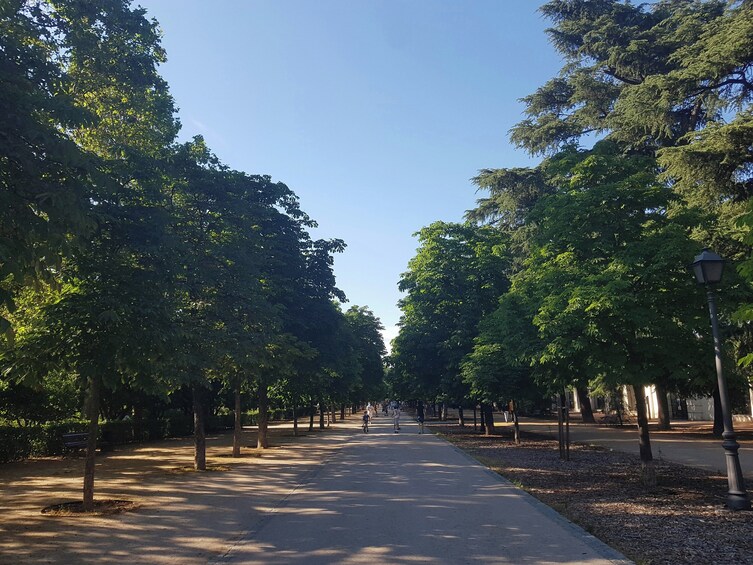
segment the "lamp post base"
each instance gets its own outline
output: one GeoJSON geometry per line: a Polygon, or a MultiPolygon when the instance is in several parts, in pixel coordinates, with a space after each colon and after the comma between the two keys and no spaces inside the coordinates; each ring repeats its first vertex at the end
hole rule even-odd
{"type": "Polygon", "coordinates": [[[729,428],[723,434],[723,447],[725,451],[727,468],[728,484],[728,490],[727,507],[732,510],[751,510],[751,504],[746,491],[742,472],[738,454],[739,446],[736,440],[736,435],[732,428],[732,423],[729,421],[729,428]]]}
{"type": "Polygon", "coordinates": [[[737,511],[742,511],[751,510],[751,504],[749,498],[744,494],[736,494],[728,493],[726,505],[730,510],[737,511]]]}

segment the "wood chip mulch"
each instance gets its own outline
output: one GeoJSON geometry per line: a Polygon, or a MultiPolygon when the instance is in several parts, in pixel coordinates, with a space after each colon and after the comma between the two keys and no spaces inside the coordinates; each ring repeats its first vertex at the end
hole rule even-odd
{"type": "Polygon", "coordinates": [[[141,504],[133,501],[123,500],[94,500],[94,510],[90,512],[85,511],[83,505],[83,501],[73,501],[60,503],[48,506],[41,511],[42,514],[48,516],[101,516],[117,514],[136,510],[140,508],[141,504]]]}
{"type": "Polygon", "coordinates": [[[699,469],[663,461],[655,461],[658,480],[657,489],[649,490],[643,487],[640,478],[640,460],[637,456],[586,445],[571,444],[569,461],[560,460],[558,441],[523,432],[521,445],[515,445],[510,435],[483,436],[471,428],[448,425],[431,425],[432,430],[618,551],[639,564],[753,564],[753,512],[732,512],[725,508],[727,477],[699,469]]]}

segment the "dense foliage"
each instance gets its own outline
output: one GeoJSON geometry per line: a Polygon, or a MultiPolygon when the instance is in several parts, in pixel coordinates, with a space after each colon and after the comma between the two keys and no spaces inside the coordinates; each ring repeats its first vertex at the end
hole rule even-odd
{"type": "MultiPolygon", "coordinates": [[[[467,230],[492,230],[505,246],[505,263],[496,267],[510,283],[496,287],[495,308],[478,308],[481,295],[475,288],[456,286],[455,273],[478,272],[479,256],[455,251],[452,260],[427,261],[431,247],[424,242],[400,285],[407,293],[392,362],[396,380],[423,384],[416,394],[433,399],[446,396],[446,382],[465,382],[465,402],[495,402],[506,407],[511,397],[524,407],[535,408],[535,399],[563,393],[564,388],[612,393],[625,386],[634,390],[644,461],[650,460],[642,386],[654,385],[661,398],[713,394],[716,384],[704,293],[695,284],[688,266],[703,247],[713,247],[738,269],[728,268],[720,294],[729,374],[737,406],[744,406],[750,382],[745,363],[753,359],[750,327],[753,274],[751,266],[752,187],[753,5],[746,1],[706,0],[663,0],[642,4],[617,0],[551,0],[539,9],[554,25],[547,33],[565,63],[560,73],[524,100],[526,118],[511,130],[511,141],[543,161],[533,168],[482,169],[474,181],[484,195],[467,215],[467,230]],[[436,347],[448,336],[460,336],[457,349],[436,347]],[[432,281],[434,287],[421,287],[411,281],[432,281]],[[451,311],[441,297],[453,296],[451,311]],[[456,352],[451,362],[442,358],[449,351],[456,352]]],[[[668,421],[667,406],[660,406],[661,416],[668,421]]],[[[495,253],[482,249],[489,260],[495,253]]]]}
{"type": "Polygon", "coordinates": [[[313,240],[309,232],[317,224],[301,210],[296,195],[283,183],[231,169],[219,161],[199,136],[189,143],[177,143],[179,125],[168,87],[157,68],[165,59],[157,24],[127,0],[13,0],[0,5],[0,425],[39,430],[67,417],[86,420],[90,438],[85,476],[85,504],[92,501],[94,452],[100,419],[156,422],[177,411],[187,416],[196,436],[196,468],[205,466],[203,435],[207,417],[234,412],[238,423],[246,410],[260,408],[261,443],[269,409],[354,404],[381,390],[383,346],[379,320],[365,307],[340,310],[345,297],[335,284],[332,256],[346,247],[341,240],[313,240]]]}

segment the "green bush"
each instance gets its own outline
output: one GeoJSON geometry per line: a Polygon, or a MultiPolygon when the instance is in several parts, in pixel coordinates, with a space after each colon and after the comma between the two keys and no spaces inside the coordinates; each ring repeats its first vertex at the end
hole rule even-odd
{"type": "Polygon", "coordinates": [[[22,428],[10,426],[2,426],[0,429],[0,462],[4,463],[30,457],[34,440],[33,436],[40,431],[36,428],[22,428]]]}
{"type": "Polygon", "coordinates": [[[241,422],[243,426],[252,425],[258,425],[258,409],[253,409],[241,414],[241,422]]]}
{"type": "Polygon", "coordinates": [[[157,419],[151,419],[141,422],[140,426],[141,428],[141,436],[136,438],[136,441],[153,441],[166,438],[167,436],[167,428],[166,419],[162,418],[157,419]]]}
{"type": "Polygon", "coordinates": [[[135,440],[134,427],[133,421],[129,420],[117,420],[102,423],[99,427],[99,433],[98,442],[113,445],[130,443],[135,440]]]}
{"type": "MultiPolygon", "coordinates": [[[[30,457],[62,455],[72,451],[65,448],[62,437],[65,433],[86,432],[89,424],[83,420],[71,419],[38,425],[23,427],[5,424],[0,426],[0,463],[22,460],[30,457]]],[[[98,444],[111,446],[146,440],[152,441],[172,437],[186,436],[193,434],[193,416],[177,410],[166,411],[161,418],[153,418],[138,422],[131,420],[121,420],[102,422],[99,427],[98,444]]],[[[212,433],[234,428],[234,416],[232,412],[209,416],[206,425],[207,432],[212,433]]],[[[242,414],[242,425],[255,425],[258,421],[258,411],[252,410],[242,414]]]]}
{"type": "Polygon", "coordinates": [[[62,438],[63,433],[86,431],[86,422],[78,420],[68,420],[64,421],[48,423],[40,425],[22,427],[6,425],[0,427],[0,463],[20,460],[35,456],[60,455],[66,452],[62,438]]]}
{"type": "Polygon", "coordinates": [[[234,416],[231,412],[227,414],[215,415],[209,415],[206,424],[206,431],[209,433],[214,433],[220,431],[234,428],[234,416]]]}
{"type": "Polygon", "coordinates": [[[164,428],[164,437],[178,437],[190,435],[193,433],[193,416],[177,410],[171,410],[164,413],[163,418],[162,417],[164,428]]]}

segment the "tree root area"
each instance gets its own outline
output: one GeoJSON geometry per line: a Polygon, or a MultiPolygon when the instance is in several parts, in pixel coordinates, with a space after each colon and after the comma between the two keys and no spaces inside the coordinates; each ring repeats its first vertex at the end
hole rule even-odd
{"type": "Polygon", "coordinates": [[[54,504],[46,507],[40,512],[44,515],[50,516],[105,515],[118,514],[124,512],[134,511],[140,507],[138,503],[126,500],[94,500],[94,510],[89,512],[84,510],[83,501],[72,501],[54,504]]]}
{"type": "Polygon", "coordinates": [[[638,456],[581,444],[571,444],[569,462],[560,458],[557,441],[523,432],[522,443],[516,446],[510,433],[486,437],[470,429],[456,426],[430,426],[433,430],[493,470],[634,561],[643,565],[698,563],[731,564],[753,564],[753,512],[734,512],[726,509],[727,485],[726,476],[661,460],[654,461],[658,482],[655,488],[645,488],[641,481],[641,462],[638,456]]]}

